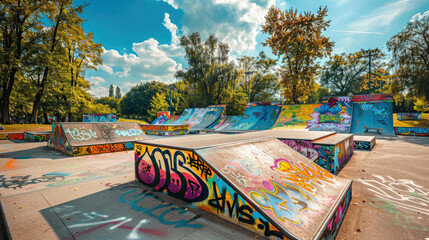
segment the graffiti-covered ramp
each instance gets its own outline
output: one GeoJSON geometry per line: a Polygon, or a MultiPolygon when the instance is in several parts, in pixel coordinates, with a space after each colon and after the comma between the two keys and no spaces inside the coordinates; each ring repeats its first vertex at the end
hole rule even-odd
{"type": "Polygon", "coordinates": [[[245,134],[237,135],[218,135],[190,136],[177,139],[163,139],[140,141],[135,144],[136,162],[136,176],[140,182],[193,204],[206,211],[216,214],[225,219],[267,237],[295,239],[326,239],[335,238],[350,202],[351,194],[351,180],[341,178],[330,173],[273,137],[253,138],[245,134]]]}
{"type": "Polygon", "coordinates": [[[121,151],[133,149],[134,141],[145,139],[146,136],[137,123],[122,122],[112,123],[104,122],[106,123],[57,123],[48,142],[49,147],[63,152],[69,155],[76,156],[121,151]]]}

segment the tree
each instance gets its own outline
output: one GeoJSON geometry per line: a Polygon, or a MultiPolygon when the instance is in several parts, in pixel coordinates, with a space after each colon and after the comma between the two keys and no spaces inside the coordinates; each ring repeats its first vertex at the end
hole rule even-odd
{"type": "Polygon", "coordinates": [[[115,92],[115,97],[116,99],[120,99],[122,96],[121,91],[119,87],[120,86],[117,86],[115,92]]]}
{"type": "Polygon", "coordinates": [[[198,98],[199,106],[206,106],[210,104],[217,104],[222,103],[225,99],[230,97],[230,93],[228,92],[232,87],[234,82],[238,75],[238,74],[232,62],[230,62],[228,58],[229,50],[228,44],[219,42],[215,35],[211,35],[202,43],[199,33],[193,33],[188,36],[183,35],[180,39],[180,43],[185,51],[185,58],[188,62],[189,66],[185,71],[181,70],[175,73],[175,77],[180,79],[189,87],[194,89],[193,95],[198,98]]]}
{"type": "Polygon", "coordinates": [[[3,124],[10,124],[10,99],[15,83],[17,75],[22,75],[23,61],[27,58],[31,56],[34,52],[30,50],[33,46],[37,38],[37,31],[43,28],[39,19],[42,13],[46,12],[49,7],[48,1],[27,1],[5,0],[0,4],[0,64],[0,83],[1,87],[0,94],[0,116],[3,124]]]}
{"type": "Polygon", "coordinates": [[[329,56],[335,43],[321,34],[330,26],[330,21],[325,20],[327,13],[327,8],[319,8],[316,15],[310,12],[306,12],[298,15],[298,11],[291,9],[284,12],[272,5],[265,17],[265,22],[262,26],[262,32],[270,35],[263,44],[265,46],[269,45],[276,56],[282,57],[281,78],[281,84],[283,88],[283,94],[285,98],[292,99],[295,104],[305,100],[315,88],[315,77],[317,76],[320,66],[317,59],[329,56]]]}
{"type": "Polygon", "coordinates": [[[239,65],[241,68],[241,74],[245,74],[247,72],[251,72],[249,79],[245,79],[238,83],[245,93],[249,93],[250,98],[248,102],[259,101],[270,101],[277,94],[278,84],[278,73],[276,69],[276,62],[274,59],[267,57],[263,51],[261,51],[258,56],[258,58],[246,56],[238,59],[240,64],[239,65]]]}
{"type": "Polygon", "coordinates": [[[392,52],[392,59],[391,63],[396,72],[397,79],[407,90],[412,92],[415,96],[423,97],[429,100],[429,14],[421,15],[419,14],[414,17],[402,31],[391,38],[387,44],[388,50],[392,52]]]}
{"type": "Polygon", "coordinates": [[[165,94],[163,93],[155,93],[157,94],[153,96],[151,101],[150,104],[150,109],[148,112],[152,119],[156,117],[157,116],[157,112],[162,111],[168,111],[169,105],[166,100],[165,94]]]}
{"type": "Polygon", "coordinates": [[[134,118],[141,118],[147,121],[151,120],[148,112],[150,108],[150,104],[151,100],[156,93],[160,92],[167,93],[168,89],[168,85],[161,82],[151,81],[153,82],[147,82],[143,84],[138,85],[134,87],[124,96],[120,102],[120,109],[121,115],[128,116],[134,118]]]}
{"type": "Polygon", "coordinates": [[[109,87],[109,97],[114,97],[114,86],[111,84],[109,87]]]}
{"type": "Polygon", "coordinates": [[[98,104],[103,104],[109,106],[109,108],[113,110],[115,113],[119,113],[119,99],[111,97],[102,97],[100,98],[95,100],[95,103],[98,104]]]}

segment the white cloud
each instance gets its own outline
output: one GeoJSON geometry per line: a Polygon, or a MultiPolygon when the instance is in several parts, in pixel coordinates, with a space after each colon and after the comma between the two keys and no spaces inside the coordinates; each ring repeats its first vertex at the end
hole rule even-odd
{"type": "Polygon", "coordinates": [[[108,96],[108,89],[105,87],[100,87],[102,86],[98,87],[94,89],[92,89],[88,91],[90,94],[95,96],[96,97],[104,97],[108,96]]]}
{"type": "Polygon", "coordinates": [[[125,53],[122,54],[113,49],[109,50],[104,49],[102,56],[103,60],[103,64],[101,69],[111,74],[115,74],[117,77],[126,79],[129,78],[138,79],[138,81],[143,80],[171,81],[178,70],[182,69],[182,65],[171,58],[173,57],[184,56],[184,52],[179,43],[178,29],[176,25],[172,23],[168,13],[165,14],[163,25],[171,32],[171,44],[160,44],[155,38],[150,38],[142,42],[137,43],[133,43],[132,48],[134,52],[129,54],[125,53]],[[115,72],[112,70],[114,69],[118,70],[115,72]]]}
{"type": "Polygon", "coordinates": [[[106,81],[102,78],[97,76],[93,76],[89,78],[88,79],[88,80],[91,84],[96,85],[100,85],[98,84],[103,83],[106,81]]]}
{"type": "Polygon", "coordinates": [[[99,64],[98,69],[104,70],[102,71],[109,73],[111,76],[113,73],[113,69],[110,67],[103,64],[104,65],[100,65],[99,64]]]}
{"type": "Polygon", "coordinates": [[[182,30],[184,34],[188,35],[194,32],[199,32],[203,39],[207,38],[210,34],[214,34],[220,41],[228,43],[233,50],[240,54],[246,50],[254,50],[257,44],[256,37],[259,32],[260,25],[264,22],[264,18],[269,7],[275,4],[276,0],[213,0],[215,1],[206,0],[198,1],[188,0],[178,2],[172,1],[167,2],[176,6],[184,11],[182,22],[182,30]]]}
{"type": "Polygon", "coordinates": [[[429,17],[429,10],[427,11],[422,14],[418,13],[413,16],[410,21],[411,22],[419,21],[423,19],[424,18],[425,18],[429,17]]]}
{"type": "Polygon", "coordinates": [[[410,0],[401,0],[394,2],[383,5],[373,10],[370,14],[362,16],[361,20],[359,20],[349,25],[351,31],[368,31],[372,29],[379,29],[383,27],[389,26],[394,20],[404,12],[409,9],[410,0]]]}
{"type": "Polygon", "coordinates": [[[162,1],[167,3],[173,7],[173,8],[178,9],[178,5],[176,1],[174,0],[162,0],[162,1]]]}

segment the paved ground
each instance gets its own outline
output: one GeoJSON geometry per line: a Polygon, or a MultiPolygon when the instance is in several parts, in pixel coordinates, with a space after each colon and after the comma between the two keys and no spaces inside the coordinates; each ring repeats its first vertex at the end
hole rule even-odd
{"type": "MultiPolygon", "coordinates": [[[[156,193],[134,181],[133,151],[78,157],[70,157],[46,147],[46,143],[30,143],[19,140],[0,140],[0,198],[7,228],[14,239],[205,239],[246,239],[263,238],[240,227],[160,193],[156,193]]],[[[353,179],[353,199],[337,239],[429,239],[429,138],[400,136],[377,139],[377,144],[372,152],[356,152],[338,176],[353,179]]]]}

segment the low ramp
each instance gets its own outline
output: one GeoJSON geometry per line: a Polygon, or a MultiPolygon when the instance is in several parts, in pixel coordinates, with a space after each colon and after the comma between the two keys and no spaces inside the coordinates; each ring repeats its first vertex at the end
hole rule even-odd
{"type": "Polygon", "coordinates": [[[373,95],[354,96],[353,101],[353,117],[351,129],[351,133],[356,134],[362,134],[375,133],[377,134],[394,136],[395,134],[393,124],[393,98],[391,94],[385,94],[380,97],[375,98],[371,98],[373,95]]]}
{"type": "Polygon", "coordinates": [[[354,144],[354,150],[358,150],[371,151],[375,145],[376,143],[376,137],[374,136],[363,136],[355,135],[354,137],[354,141],[353,146],[354,144]]]}
{"type": "Polygon", "coordinates": [[[333,175],[273,137],[251,139],[245,134],[237,135],[205,135],[184,137],[179,141],[172,139],[160,139],[135,142],[135,168],[138,181],[157,190],[191,203],[200,208],[264,236],[274,239],[335,239],[351,200],[351,181],[333,175]]]}
{"type": "Polygon", "coordinates": [[[219,127],[227,120],[228,116],[224,115],[221,116],[213,123],[209,126],[206,128],[209,130],[213,130],[218,128],[219,127]]]}
{"type": "Polygon", "coordinates": [[[199,119],[200,120],[188,129],[192,130],[202,130],[209,126],[219,119],[221,116],[224,110],[224,107],[211,107],[207,109],[206,108],[205,114],[199,119]]]}
{"type": "Polygon", "coordinates": [[[52,133],[51,131],[37,132],[25,131],[24,134],[24,139],[28,141],[35,142],[47,142],[49,139],[52,133]]]}
{"type": "Polygon", "coordinates": [[[145,139],[146,135],[142,131],[137,123],[121,122],[116,123],[57,123],[48,142],[49,147],[63,152],[69,155],[76,156],[93,154],[113,152],[133,149],[134,141],[145,139]]]}

